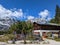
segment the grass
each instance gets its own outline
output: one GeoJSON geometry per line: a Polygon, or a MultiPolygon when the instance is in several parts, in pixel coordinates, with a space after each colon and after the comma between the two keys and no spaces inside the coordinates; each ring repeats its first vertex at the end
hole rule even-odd
{"type": "Polygon", "coordinates": [[[6,41],[11,40],[15,37],[14,36],[13,34],[5,34],[2,36],[0,36],[0,42],[8,42],[6,41]]]}
{"type": "Polygon", "coordinates": [[[60,41],[60,38],[56,37],[53,39],[56,41],[60,41]]]}
{"type": "Polygon", "coordinates": [[[53,40],[58,41],[60,42],[60,38],[57,38],[53,40]]]}

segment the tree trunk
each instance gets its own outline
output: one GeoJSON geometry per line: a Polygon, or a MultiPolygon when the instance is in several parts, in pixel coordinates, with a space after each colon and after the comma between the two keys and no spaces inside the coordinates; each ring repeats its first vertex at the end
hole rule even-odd
{"type": "Polygon", "coordinates": [[[26,35],[24,35],[24,44],[28,43],[26,41],[26,35]]]}

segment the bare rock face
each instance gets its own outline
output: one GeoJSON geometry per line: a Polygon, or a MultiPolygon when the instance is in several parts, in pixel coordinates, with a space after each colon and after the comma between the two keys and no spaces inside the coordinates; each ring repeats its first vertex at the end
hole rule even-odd
{"type": "Polygon", "coordinates": [[[17,21],[13,18],[9,17],[3,17],[5,18],[0,18],[0,31],[3,30],[8,30],[10,26],[11,25],[17,21]]]}
{"type": "Polygon", "coordinates": [[[31,22],[36,22],[42,24],[43,24],[47,23],[46,19],[37,18],[35,19],[27,20],[31,22]]]}

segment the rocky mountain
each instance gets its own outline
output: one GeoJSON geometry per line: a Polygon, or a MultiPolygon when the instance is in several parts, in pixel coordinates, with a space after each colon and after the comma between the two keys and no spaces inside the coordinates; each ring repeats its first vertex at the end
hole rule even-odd
{"type": "Polygon", "coordinates": [[[48,23],[47,22],[45,19],[37,18],[36,19],[26,20],[32,22],[36,22],[42,24],[48,23]]]}
{"type": "Polygon", "coordinates": [[[3,30],[8,30],[10,26],[11,25],[17,21],[13,18],[9,17],[3,17],[5,18],[0,18],[0,31],[3,30]]]}

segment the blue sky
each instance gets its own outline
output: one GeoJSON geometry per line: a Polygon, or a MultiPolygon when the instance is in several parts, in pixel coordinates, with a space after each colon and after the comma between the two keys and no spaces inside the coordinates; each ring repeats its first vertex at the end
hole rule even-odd
{"type": "Polygon", "coordinates": [[[47,18],[47,19],[50,19],[53,18],[55,14],[55,8],[56,8],[56,5],[59,5],[60,6],[60,0],[0,0],[0,7],[2,7],[0,11],[3,10],[4,11],[4,9],[2,9],[2,8],[5,8],[5,11],[7,10],[7,12],[4,12],[4,14],[2,14],[2,11],[0,15],[1,15],[1,17],[4,17],[5,15],[11,15],[13,13],[14,15],[13,16],[17,17],[19,20],[33,19],[33,18],[47,18]],[[8,9],[10,12],[8,12],[8,9]],[[6,14],[8,12],[9,14],[6,14]],[[11,12],[12,12],[12,13],[11,12]],[[11,13],[11,14],[10,13],[11,13]],[[5,14],[5,15],[4,14],[5,14]],[[3,15],[3,16],[2,16],[3,15]]]}

